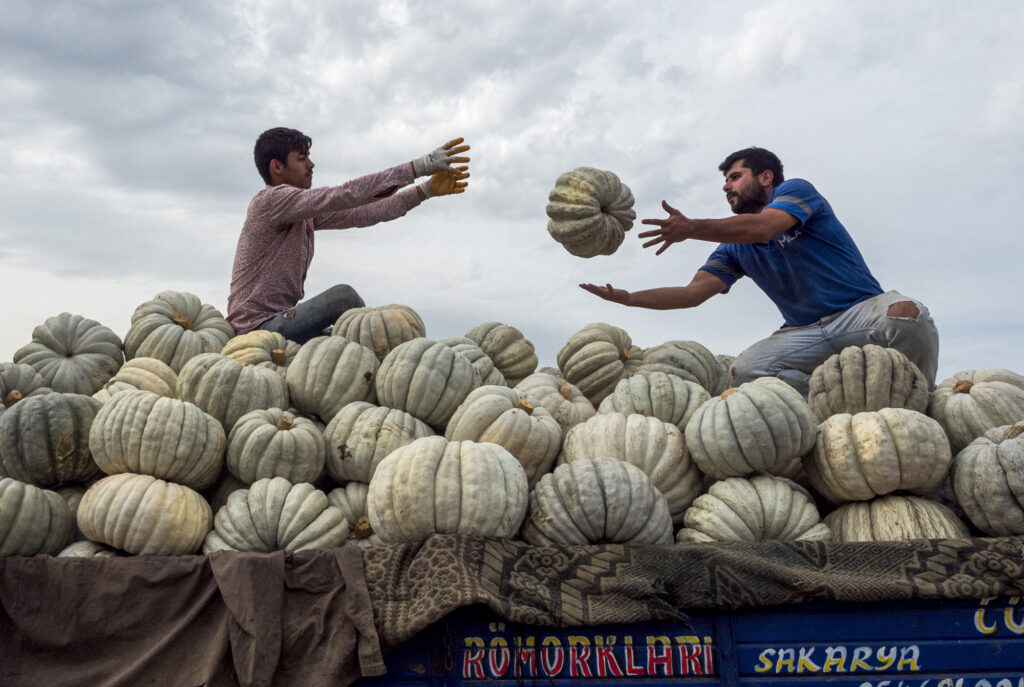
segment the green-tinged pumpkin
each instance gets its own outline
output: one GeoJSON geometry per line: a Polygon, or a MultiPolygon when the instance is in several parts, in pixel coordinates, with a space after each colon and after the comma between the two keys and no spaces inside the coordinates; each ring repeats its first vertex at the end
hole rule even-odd
{"type": "Polygon", "coordinates": [[[672,542],[673,526],[666,499],[652,484],[647,475],[636,466],[613,458],[599,458],[595,460],[583,459],[558,466],[553,472],[544,475],[530,494],[528,514],[522,529],[522,538],[529,543],[540,546],[566,546],[611,543],[668,544],[672,542]]]}
{"type": "Polygon", "coordinates": [[[248,365],[218,353],[202,353],[190,359],[180,371],[178,377],[177,395],[180,399],[194,404],[217,419],[228,433],[243,415],[252,410],[289,407],[289,393],[284,379],[274,371],[263,367],[248,365]]]}
{"type": "Polygon", "coordinates": [[[90,429],[89,448],[97,464],[107,474],[128,473],[145,474],[200,490],[213,486],[223,469],[227,438],[220,421],[193,404],[142,390],[118,393],[98,411],[90,429]]]}
{"type": "Polygon", "coordinates": [[[636,215],[633,209],[634,199],[630,190],[614,173],[590,167],[578,167],[559,176],[549,196],[546,212],[549,218],[548,233],[572,255],[585,258],[614,253],[624,240],[625,232],[631,228],[636,215]]]}
{"type": "Polygon", "coordinates": [[[571,428],[565,435],[559,463],[567,463],[582,459],[615,458],[637,466],[650,478],[652,485],[665,496],[673,523],[677,525],[681,523],[685,511],[703,488],[702,476],[692,460],[683,439],[683,434],[676,426],[658,419],[637,414],[606,413],[597,415],[571,428]]]}
{"type": "Polygon", "coordinates": [[[203,353],[219,353],[231,338],[236,335],[234,328],[214,306],[202,303],[198,297],[188,292],[163,291],[150,300],[139,305],[132,314],[130,326],[124,341],[125,358],[148,357],[157,358],[170,366],[177,374],[189,359],[203,353]]]}
{"type": "Polygon", "coordinates": [[[469,359],[480,374],[482,385],[494,385],[509,386],[504,376],[491,359],[473,340],[466,337],[449,337],[439,341],[469,359]]]}
{"type": "Polygon", "coordinates": [[[339,509],[329,505],[327,495],[308,483],[293,483],[281,477],[257,480],[249,488],[232,492],[223,507],[218,510],[214,520],[214,526],[203,545],[204,554],[219,550],[266,552],[278,550],[295,551],[310,549],[328,549],[340,546],[346,542],[350,526],[339,509]]]}
{"type": "Polygon", "coordinates": [[[512,454],[524,468],[530,488],[545,474],[549,472],[561,449],[562,431],[558,424],[546,410],[524,392],[504,386],[486,385],[473,390],[459,407],[447,425],[445,437],[450,442],[463,441],[488,442],[500,445],[512,454]]]}
{"type": "Polygon", "coordinates": [[[46,386],[46,382],[32,366],[21,363],[1,363],[0,368],[0,415],[16,403],[24,398],[50,393],[54,390],[46,386]]]}
{"type": "Polygon", "coordinates": [[[572,335],[558,353],[557,358],[558,367],[567,381],[579,388],[596,408],[614,389],[619,381],[634,374],[643,362],[643,350],[633,345],[630,337],[624,330],[605,323],[592,323],[572,335]]]}
{"type": "Polygon", "coordinates": [[[868,500],[897,491],[923,496],[939,490],[948,475],[952,457],[945,434],[938,422],[919,412],[903,408],[884,408],[877,411],[834,415],[819,425],[813,453],[804,456],[804,467],[810,484],[820,493],[835,504],[857,500],[868,500]]]}
{"type": "Polygon", "coordinates": [[[469,534],[483,537],[510,538],[516,536],[525,517],[528,503],[527,476],[520,463],[505,449],[495,444],[466,441],[449,443],[442,437],[436,436],[419,439],[394,451],[380,463],[370,482],[367,504],[368,515],[373,529],[386,543],[422,541],[435,534],[469,534]]]}
{"type": "Polygon", "coordinates": [[[124,391],[135,390],[144,390],[163,396],[172,398],[176,397],[177,389],[177,374],[165,363],[154,358],[138,357],[127,361],[109,381],[99,390],[92,397],[104,404],[116,394],[124,391]]]}
{"type": "Polygon", "coordinates": [[[555,374],[539,371],[527,377],[516,385],[515,389],[525,393],[548,411],[559,425],[563,434],[571,427],[585,421],[596,414],[596,409],[579,388],[563,379],[558,371],[554,369],[555,374]]]}
{"type": "Polygon", "coordinates": [[[70,393],[50,393],[24,399],[0,416],[0,477],[10,477],[45,488],[70,482],[83,482],[98,475],[100,471],[89,450],[89,435],[92,422],[103,405],[89,396],[70,393]]]}
{"type": "Polygon", "coordinates": [[[677,376],[700,385],[710,392],[718,386],[722,371],[713,353],[699,342],[686,340],[673,340],[646,349],[643,354],[643,363],[639,371],[656,371],[677,376]]]}
{"type": "Polygon", "coordinates": [[[340,510],[345,518],[351,525],[347,540],[355,541],[358,546],[370,546],[383,543],[380,537],[374,532],[369,520],[367,508],[367,500],[369,489],[368,483],[352,481],[341,487],[334,489],[327,494],[329,503],[340,510]]]}
{"type": "Polygon", "coordinates": [[[404,342],[426,336],[426,328],[420,316],[409,306],[397,304],[391,304],[382,306],[353,308],[346,311],[337,319],[330,334],[361,344],[371,350],[380,362],[394,348],[404,342]]]}
{"type": "Polygon", "coordinates": [[[81,540],[72,543],[63,548],[57,555],[57,557],[74,558],[98,558],[119,557],[125,554],[105,545],[87,540],[81,540]]]}
{"type": "Polygon", "coordinates": [[[656,371],[642,372],[619,381],[613,392],[602,401],[598,410],[602,413],[618,412],[625,414],[635,413],[656,418],[674,425],[683,431],[689,419],[700,405],[710,400],[710,395],[706,389],[698,383],[686,380],[676,375],[656,371]]]}
{"type": "Polygon", "coordinates": [[[34,328],[32,342],[15,352],[13,362],[30,365],[39,373],[47,386],[58,392],[91,395],[100,389],[118,370],[124,361],[121,339],[110,329],[93,320],[65,312],[48,319],[42,324],[34,328]]]}
{"type": "Polygon", "coordinates": [[[341,483],[353,481],[368,483],[380,462],[393,451],[419,438],[436,435],[431,427],[405,411],[370,404],[366,402],[353,402],[343,407],[328,424],[324,432],[326,448],[326,469],[331,478],[341,483]]]}
{"type": "Polygon", "coordinates": [[[816,436],[817,419],[799,392],[777,378],[763,377],[729,390],[701,405],[691,417],[684,430],[686,443],[694,460],[702,472],[717,479],[748,475],[755,472],[773,473],[791,466],[793,460],[805,454],[813,448],[816,436]]]}
{"type": "Polygon", "coordinates": [[[983,435],[989,429],[1015,423],[1024,418],[1024,376],[1012,371],[1003,369],[963,370],[937,385],[930,397],[927,414],[939,422],[947,433],[954,455],[976,438],[983,435]]]}
{"type": "Polygon", "coordinates": [[[709,390],[712,396],[717,396],[733,386],[733,382],[731,368],[737,357],[726,354],[716,354],[715,360],[719,370],[718,381],[713,388],[709,390]]]}
{"type": "Polygon", "coordinates": [[[181,555],[197,553],[211,527],[212,513],[206,500],[189,487],[147,475],[121,473],[103,478],[88,488],[79,505],[78,514],[79,529],[89,540],[107,545],[134,555],[181,555]]]}
{"type": "Polygon", "coordinates": [[[488,322],[471,329],[465,336],[476,343],[479,347],[492,361],[494,365],[504,377],[508,386],[513,387],[536,370],[538,363],[538,359],[533,345],[520,330],[512,326],[496,322],[488,322]]]}
{"type": "Polygon", "coordinates": [[[479,373],[470,360],[444,344],[421,338],[401,344],[390,352],[381,363],[375,380],[377,400],[380,405],[405,411],[441,432],[459,405],[481,384],[479,373]]]}
{"type": "Polygon", "coordinates": [[[952,482],[957,501],[969,520],[984,534],[992,536],[1024,536],[1024,422],[991,429],[973,441],[955,456],[952,482]]]}
{"type": "Polygon", "coordinates": [[[809,381],[808,403],[819,419],[823,420],[832,415],[846,413],[850,415],[887,408],[906,408],[919,412],[925,412],[929,396],[928,383],[920,369],[897,349],[868,344],[864,346],[850,346],[831,356],[813,371],[809,381]]]}
{"type": "Polygon", "coordinates": [[[713,483],[705,494],[697,497],[684,516],[685,527],[677,533],[676,542],[689,542],[730,541],[753,542],[772,540],[796,540],[827,541],[832,537],[829,528],[822,523],[817,507],[807,491],[790,480],[770,475],[757,475],[749,478],[733,477],[713,483]]]}
{"type": "Polygon", "coordinates": [[[242,416],[232,429],[229,436],[226,459],[228,470],[246,484],[251,484],[263,478],[282,477],[293,483],[313,482],[321,476],[325,462],[325,443],[323,433],[314,423],[307,419],[278,408],[252,410],[242,416]]]}
{"type": "Polygon", "coordinates": [[[325,422],[329,422],[340,409],[349,403],[357,401],[375,402],[376,398],[374,382],[380,365],[374,352],[367,347],[339,336],[328,336],[313,338],[305,343],[288,368],[286,377],[289,394],[293,405],[302,412],[317,415],[325,422]]]}
{"type": "Polygon", "coordinates": [[[833,532],[833,542],[895,541],[917,539],[948,539],[965,538],[969,536],[969,529],[949,508],[932,500],[914,496],[890,495],[868,501],[857,501],[844,504],[823,518],[825,523],[833,532]]]}
{"type": "Polygon", "coordinates": [[[0,556],[31,556],[39,554],[54,555],[70,542],[74,531],[74,519],[70,509],[62,497],[53,491],[37,487],[12,478],[0,478],[0,556]]]}

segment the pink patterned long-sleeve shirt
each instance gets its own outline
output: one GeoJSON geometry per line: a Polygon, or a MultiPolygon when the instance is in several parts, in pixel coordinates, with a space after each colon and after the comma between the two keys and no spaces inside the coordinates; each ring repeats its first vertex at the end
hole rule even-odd
{"type": "Polygon", "coordinates": [[[279,313],[295,306],[304,297],[304,283],[314,252],[314,230],[369,226],[400,217],[422,202],[415,187],[395,192],[415,180],[410,164],[406,163],[389,169],[352,180],[340,186],[303,189],[288,185],[268,186],[252,199],[238,242],[232,272],[227,318],[238,334],[246,332],[279,313]]]}

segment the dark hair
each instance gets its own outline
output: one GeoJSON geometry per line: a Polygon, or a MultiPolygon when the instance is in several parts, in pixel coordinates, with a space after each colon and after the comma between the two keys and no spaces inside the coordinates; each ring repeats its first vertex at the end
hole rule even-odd
{"type": "Polygon", "coordinates": [[[265,131],[258,137],[254,149],[254,159],[258,172],[268,185],[272,183],[269,170],[270,162],[276,159],[286,164],[289,152],[296,152],[307,156],[311,145],[311,138],[297,130],[283,127],[277,127],[265,131]]]}
{"type": "Polygon", "coordinates": [[[773,153],[763,148],[751,147],[731,153],[717,168],[724,174],[738,161],[743,161],[743,166],[749,168],[755,176],[767,170],[773,172],[773,187],[777,186],[784,181],[783,166],[779,158],[773,153]]]}

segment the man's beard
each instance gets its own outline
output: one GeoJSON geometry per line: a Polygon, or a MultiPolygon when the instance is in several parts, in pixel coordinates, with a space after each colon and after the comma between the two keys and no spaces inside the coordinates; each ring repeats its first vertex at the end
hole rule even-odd
{"type": "Polygon", "coordinates": [[[758,212],[766,206],[770,198],[770,192],[768,188],[757,186],[752,188],[749,193],[737,192],[735,198],[735,202],[729,204],[734,214],[746,214],[758,212]]]}

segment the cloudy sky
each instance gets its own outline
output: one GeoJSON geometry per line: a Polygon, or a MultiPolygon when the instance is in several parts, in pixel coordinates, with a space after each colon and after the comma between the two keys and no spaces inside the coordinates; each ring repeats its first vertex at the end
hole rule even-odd
{"type": "Polygon", "coordinates": [[[687,283],[714,246],[698,241],[677,244],[659,256],[641,246],[639,221],[616,254],[586,260],[569,255],[546,233],[546,198],[559,174],[582,165],[613,171],[632,189],[638,218],[662,216],[663,198],[693,218],[728,216],[717,165],[730,151],[759,144],[780,154],[788,177],[807,178],[824,194],[855,239],[880,283],[926,302],[941,332],[939,380],[961,369],[1002,367],[1024,372],[1024,300],[1019,283],[1024,242],[1018,207],[1024,195],[1024,82],[1018,45],[1024,5],[1014,0],[974,3],[930,2],[477,2],[445,3],[234,0],[230,2],[58,1],[5,0],[0,35],[0,272],[2,283],[0,361],[9,361],[45,319],[64,311],[95,319],[124,337],[133,308],[165,289],[189,291],[224,312],[235,244],[250,197],[263,186],[252,163],[252,143],[263,129],[288,125],[312,135],[316,185],[331,185],[417,157],[455,135],[472,145],[471,185],[462,196],[432,199],[398,220],[372,228],[320,233],[306,287],[307,297],[341,281],[352,284],[370,305],[405,303],[421,313],[431,339],[459,335],[488,320],[512,324],[534,343],[542,364],[553,364],[559,347],[584,324],[601,321],[621,326],[642,348],[678,338],[699,341],[716,353],[735,354],[781,325],[779,312],[750,280],[690,311],[647,311],[607,303],[577,288],[578,282],[610,283],[631,290],[687,283]]]}

